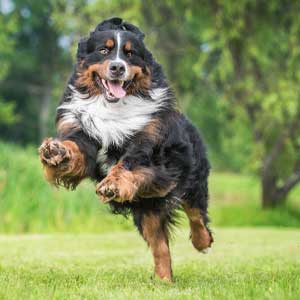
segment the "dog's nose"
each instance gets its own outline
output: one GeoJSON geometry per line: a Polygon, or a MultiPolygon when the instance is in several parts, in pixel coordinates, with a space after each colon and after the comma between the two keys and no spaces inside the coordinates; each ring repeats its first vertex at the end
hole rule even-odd
{"type": "Polygon", "coordinates": [[[116,77],[121,76],[125,73],[126,67],[125,69],[125,64],[122,62],[111,62],[109,66],[110,75],[113,77],[116,77]]]}

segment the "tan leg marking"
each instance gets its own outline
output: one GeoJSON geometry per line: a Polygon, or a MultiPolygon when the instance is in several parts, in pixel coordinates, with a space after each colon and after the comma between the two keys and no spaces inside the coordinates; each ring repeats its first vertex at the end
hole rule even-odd
{"type": "Polygon", "coordinates": [[[204,250],[210,247],[213,241],[213,238],[204,224],[203,219],[200,212],[200,209],[196,208],[192,208],[185,204],[183,207],[189,219],[190,226],[191,232],[191,237],[192,243],[195,248],[200,251],[204,250]]]}
{"type": "Polygon", "coordinates": [[[45,178],[51,183],[55,185],[62,185],[68,188],[73,188],[85,177],[85,173],[86,169],[84,155],[80,151],[76,143],[68,140],[61,142],[59,140],[55,140],[51,138],[47,138],[42,144],[39,149],[40,160],[43,164],[45,178]]]}
{"type": "Polygon", "coordinates": [[[160,217],[153,214],[149,214],[144,216],[142,224],[142,233],[144,238],[148,244],[151,249],[154,259],[155,268],[154,269],[155,273],[160,279],[165,279],[169,282],[173,282],[172,281],[171,258],[169,248],[168,240],[167,235],[164,231],[160,222],[160,217]]]}
{"type": "Polygon", "coordinates": [[[119,202],[129,201],[133,201],[136,196],[147,198],[156,197],[164,197],[176,186],[175,183],[171,183],[168,187],[163,188],[154,184],[153,183],[154,174],[151,168],[142,167],[138,167],[131,171],[127,170],[123,165],[123,161],[121,161],[113,167],[108,175],[101,182],[97,184],[96,188],[96,192],[100,197],[101,201],[105,203],[113,200],[119,202]]]}
{"type": "Polygon", "coordinates": [[[153,175],[150,169],[141,167],[137,168],[133,171],[130,171],[124,168],[122,160],[113,167],[107,177],[102,180],[96,187],[96,191],[99,196],[103,202],[107,202],[112,200],[120,202],[128,201],[132,201],[136,195],[138,191],[151,182],[153,175]]]}

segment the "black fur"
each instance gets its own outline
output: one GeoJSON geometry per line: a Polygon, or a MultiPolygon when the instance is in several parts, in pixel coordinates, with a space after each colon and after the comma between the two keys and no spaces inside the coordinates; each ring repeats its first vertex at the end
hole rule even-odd
{"type": "MultiPolygon", "coordinates": [[[[188,203],[191,208],[199,208],[206,226],[209,220],[207,215],[208,203],[208,179],[210,166],[206,154],[205,147],[199,133],[189,120],[175,108],[173,94],[170,88],[164,109],[156,113],[152,117],[160,122],[160,139],[154,139],[143,132],[138,132],[121,146],[110,145],[107,151],[107,160],[116,162],[122,158],[127,170],[133,170],[138,166],[144,166],[152,169],[155,176],[152,184],[161,187],[166,187],[175,181],[177,185],[163,198],[156,197],[148,198],[137,197],[132,203],[128,201],[121,203],[113,201],[109,202],[112,212],[125,215],[133,214],[134,222],[140,232],[142,231],[141,226],[144,214],[154,213],[161,217],[162,226],[167,229],[169,225],[175,223],[176,210],[181,208],[184,202],[188,203]]],[[[132,40],[138,54],[137,57],[132,57],[129,63],[144,68],[149,68],[151,75],[151,88],[169,88],[160,65],[156,63],[152,56],[143,43],[144,34],[136,27],[117,18],[113,18],[100,23],[88,38],[82,39],[79,44],[77,53],[78,63],[83,62],[87,66],[103,59],[100,54],[95,52],[99,38],[105,32],[113,30],[121,30],[132,40]]],[[[72,140],[76,142],[85,156],[87,167],[87,176],[98,182],[108,174],[103,174],[100,167],[96,162],[97,154],[101,147],[101,143],[86,135],[85,131],[77,128],[66,133],[59,134],[58,138],[62,140],[72,140]]],[[[77,75],[76,70],[68,83],[76,86],[77,75]]],[[[68,102],[71,91],[68,87],[66,93],[61,103],[68,102]]],[[[138,91],[139,95],[143,95],[145,101],[152,101],[145,91],[138,91]]],[[[60,109],[57,115],[57,123],[65,111],[60,109]]]]}

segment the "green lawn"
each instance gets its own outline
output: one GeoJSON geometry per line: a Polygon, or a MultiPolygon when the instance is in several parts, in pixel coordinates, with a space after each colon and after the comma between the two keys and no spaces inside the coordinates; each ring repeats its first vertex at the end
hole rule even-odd
{"type": "Polygon", "coordinates": [[[3,235],[0,235],[0,300],[29,300],[118,299],[215,299],[219,300],[228,299],[300,299],[300,228],[300,191],[296,188],[289,198],[287,205],[273,210],[262,210],[260,204],[260,188],[258,178],[249,175],[213,172],[210,178],[210,213],[212,221],[211,226],[215,233],[215,242],[211,253],[206,256],[195,251],[189,241],[186,219],[182,220],[183,225],[172,242],[173,266],[175,283],[170,285],[150,278],[152,273],[152,257],[144,242],[133,230],[132,221],[109,213],[106,205],[100,204],[95,194],[95,186],[87,181],[83,182],[76,191],[71,192],[50,187],[43,178],[40,163],[37,156],[37,149],[30,147],[25,149],[0,142],[0,231],[3,235]],[[232,227],[225,229],[215,229],[223,226],[232,227]],[[37,231],[46,235],[34,235],[37,231]]]}
{"type": "Polygon", "coordinates": [[[188,229],[178,229],[172,244],[173,267],[175,283],[171,285],[150,278],[152,273],[152,257],[141,238],[134,232],[119,232],[96,234],[83,234],[23,235],[0,236],[0,299],[6,300],[23,299],[29,300],[34,299],[42,300],[105,299],[176,299],[259,299],[300,299],[300,230],[290,229],[234,229],[215,229],[215,245],[207,256],[195,251],[188,240],[188,229]]]}

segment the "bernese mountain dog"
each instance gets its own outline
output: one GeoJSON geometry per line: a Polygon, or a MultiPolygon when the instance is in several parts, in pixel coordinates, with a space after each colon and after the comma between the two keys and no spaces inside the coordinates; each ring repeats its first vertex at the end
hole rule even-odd
{"type": "Polygon", "coordinates": [[[155,60],[143,41],[144,35],[137,27],[117,17],[101,22],[87,37],[80,40],[77,53],[77,62],[62,99],[58,107],[56,121],[57,137],[45,139],[39,149],[40,158],[42,162],[46,179],[51,183],[73,189],[85,178],[90,178],[97,182],[96,191],[101,201],[109,204],[112,212],[125,215],[132,214],[134,222],[142,236],[149,246],[154,256],[155,274],[160,278],[172,281],[172,273],[169,246],[170,226],[176,224],[176,210],[183,209],[188,217],[191,231],[190,238],[195,248],[203,252],[210,247],[213,240],[208,224],[208,177],[210,167],[205,148],[197,130],[185,116],[177,110],[174,95],[166,80],[162,68],[155,60]]]}

